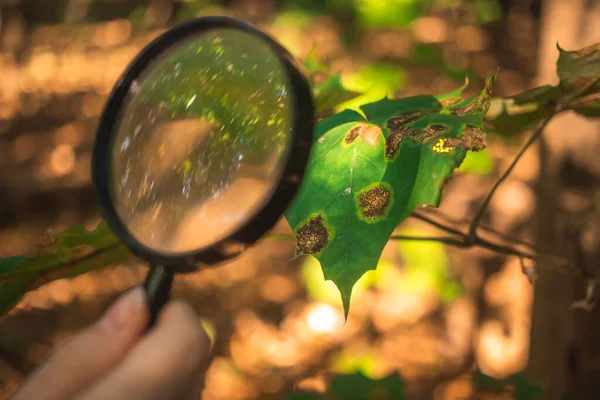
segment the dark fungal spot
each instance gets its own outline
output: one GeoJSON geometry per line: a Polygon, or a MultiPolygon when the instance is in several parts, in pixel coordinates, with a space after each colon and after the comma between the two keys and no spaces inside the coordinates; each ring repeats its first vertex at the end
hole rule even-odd
{"type": "Polygon", "coordinates": [[[488,110],[490,105],[490,101],[489,97],[484,97],[481,102],[480,106],[479,106],[477,111],[480,113],[486,113],[488,110]]]}
{"type": "Polygon", "coordinates": [[[303,255],[316,254],[322,251],[327,245],[329,241],[329,233],[325,225],[324,217],[321,214],[317,214],[309,219],[310,220],[297,229],[296,234],[297,243],[296,244],[296,255],[303,255]]]}
{"type": "Polygon", "coordinates": [[[369,222],[374,222],[385,216],[389,210],[392,198],[391,197],[391,190],[388,185],[380,182],[372,186],[364,189],[357,194],[357,199],[360,213],[363,219],[369,222]]]}
{"type": "Polygon", "coordinates": [[[349,131],[349,132],[344,139],[346,144],[349,145],[355,141],[357,137],[361,134],[360,133],[361,126],[357,126],[349,131]]]}
{"type": "Polygon", "coordinates": [[[411,141],[415,142],[416,143],[421,143],[428,138],[429,134],[426,128],[417,128],[409,130],[407,134],[411,141]]]}
{"type": "Polygon", "coordinates": [[[454,115],[461,116],[466,115],[470,113],[477,108],[477,104],[478,106],[476,99],[469,104],[463,108],[453,109],[450,110],[450,113],[454,115]]]}
{"type": "Polygon", "coordinates": [[[427,130],[435,134],[437,134],[445,131],[448,130],[448,126],[447,126],[443,124],[432,124],[427,127],[427,130]]]}
{"type": "Polygon", "coordinates": [[[344,140],[346,145],[350,145],[359,137],[366,143],[371,146],[376,146],[378,141],[381,134],[381,128],[375,125],[364,123],[349,131],[344,140]]]}
{"type": "Polygon", "coordinates": [[[461,138],[448,138],[446,145],[453,147],[458,147],[463,148],[468,150],[477,151],[483,150],[486,146],[486,142],[485,131],[481,128],[474,125],[466,124],[463,130],[463,134],[461,138]]]}
{"type": "Polygon", "coordinates": [[[467,124],[465,128],[463,136],[463,141],[466,148],[470,150],[477,151],[483,150],[486,146],[486,140],[485,131],[481,128],[474,125],[467,124]]]}
{"type": "Polygon", "coordinates": [[[413,142],[418,144],[426,142],[435,137],[448,130],[449,128],[448,126],[441,124],[431,124],[424,128],[418,128],[410,129],[406,134],[409,139],[413,142]]]}
{"type": "Polygon", "coordinates": [[[392,132],[397,132],[406,131],[408,125],[422,118],[425,115],[420,111],[418,112],[408,113],[408,114],[390,118],[387,122],[386,127],[392,132]]]}
{"type": "Polygon", "coordinates": [[[404,133],[400,132],[394,132],[389,135],[386,139],[385,148],[385,155],[388,160],[394,159],[398,151],[403,139],[404,133]]]}

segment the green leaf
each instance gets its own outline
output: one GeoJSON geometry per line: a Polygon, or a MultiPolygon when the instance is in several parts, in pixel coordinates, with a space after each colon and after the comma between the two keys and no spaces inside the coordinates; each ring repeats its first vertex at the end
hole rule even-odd
{"type": "Polygon", "coordinates": [[[25,293],[53,280],[72,277],[126,260],[131,257],[131,253],[112,233],[105,222],[101,222],[96,229],[89,231],[82,225],[75,226],[55,235],[49,234],[41,241],[39,250],[37,255],[16,257],[5,259],[0,259],[0,314],[4,313],[14,306],[25,293]]]}
{"type": "Polygon", "coordinates": [[[407,28],[411,22],[423,14],[430,1],[418,0],[354,0],[358,16],[358,21],[366,27],[373,28],[407,28]]]}
{"type": "Polygon", "coordinates": [[[469,151],[460,167],[456,171],[463,173],[471,173],[482,176],[488,176],[492,173],[494,165],[494,161],[493,159],[486,150],[481,150],[483,151],[475,152],[469,151]]]}
{"type": "Polygon", "coordinates": [[[494,132],[509,137],[532,126],[538,121],[543,118],[544,113],[543,106],[538,103],[515,104],[513,99],[510,98],[506,99],[492,99],[489,111],[485,117],[485,126],[488,132],[494,132]]]}
{"type": "Polygon", "coordinates": [[[333,380],[329,391],[324,395],[314,393],[300,392],[292,392],[287,394],[285,400],[318,400],[322,399],[335,400],[345,400],[349,399],[364,400],[378,399],[379,400],[402,400],[406,398],[404,395],[404,383],[397,374],[390,375],[382,379],[372,379],[361,373],[356,373],[349,375],[336,375],[333,380]]]}
{"type": "Polygon", "coordinates": [[[504,379],[496,379],[480,372],[478,372],[475,378],[476,387],[481,390],[485,390],[493,392],[502,392],[507,385],[515,388],[516,392],[515,400],[535,400],[543,398],[546,392],[545,388],[541,385],[528,382],[522,374],[517,374],[504,379]]]}
{"type": "Polygon", "coordinates": [[[438,206],[442,186],[464,159],[467,150],[482,150],[485,146],[485,133],[482,128],[482,119],[489,106],[494,77],[489,77],[480,95],[463,101],[459,90],[443,96],[418,96],[395,100],[387,98],[360,107],[365,116],[349,110],[318,123],[315,142],[305,177],[298,194],[285,215],[296,236],[296,255],[312,255],[320,261],[325,279],[334,281],[340,291],[347,314],[353,285],[365,272],[375,268],[384,246],[395,229],[416,207],[423,205],[438,206]]]}
{"type": "Polygon", "coordinates": [[[404,71],[395,64],[380,62],[366,65],[362,67],[355,73],[342,77],[343,86],[357,93],[361,93],[361,95],[349,101],[344,102],[337,107],[335,111],[341,111],[345,109],[351,109],[360,112],[360,107],[364,104],[377,101],[384,97],[391,96],[398,90],[403,88],[406,83],[406,75],[404,71]]]}
{"type": "Polygon", "coordinates": [[[565,51],[557,45],[560,54],[557,63],[557,73],[560,79],[560,86],[564,91],[565,103],[574,105],[570,108],[581,114],[592,117],[600,117],[600,43],[586,47],[577,51],[565,51]],[[590,99],[590,101],[580,101],[585,98],[590,99]]]}

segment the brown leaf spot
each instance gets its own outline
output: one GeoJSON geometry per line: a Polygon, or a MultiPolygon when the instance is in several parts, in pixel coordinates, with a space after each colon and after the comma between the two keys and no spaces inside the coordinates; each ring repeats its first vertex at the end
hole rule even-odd
{"type": "Polygon", "coordinates": [[[347,135],[345,139],[345,144],[349,145],[354,142],[359,135],[363,141],[371,146],[376,146],[378,140],[381,133],[381,128],[376,125],[373,125],[364,123],[352,129],[347,135]]]}
{"type": "Polygon", "coordinates": [[[481,101],[481,103],[477,110],[480,113],[485,113],[489,110],[490,102],[490,101],[489,97],[484,97],[481,101]]]}
{"type": "Polygon", "coordinates": [[[391,160],[395,157],[403,140],[404,134],[403,132],[393,132],[386,138],[385,149],[386,158],[391,160]]]}
{"type": "Polygon", "coordinates": [[[477,151],[483,150],[486,146],[486,142],[485,131],[479,127],[470,124],[465,126],[462,138],[447,138],[447,146],[460,147],[468,150],[477,151]]]}
{"type": "Polygon", "coordinates": [[[346,135],[345,142],[348,146],[349,145],[354,142],[356,138],[360,135],[360,132],[361,126],[357,126],[349,131],[350,132],[346,135]]]}
{"type": "Polygon", "coordinates": [[[388,129],[392,132],[399,132],[408,130],[408,125],[422,118],[424,115],[422,111],[416,111],[409,113],[403,115],[391,118],[388,120],[386,125],[388,129]]]}
{"type": "Polygon", "coordinates": [[[365,219],[372,221],[379,219],[386,215],[389,209],[391,202],[391,189],[382,183],[377,183],[375,186],[365,189],[358,193],[357,198],[360,212],[365,219]]]}
{"type": "Polygon", "coordinates": [[[408,131],[408,136],[410,140],[416,143],[421,143],[428,138],[428,132],[426,128],[416,128],[408,131]]]}
{"type": "Polygon", "coordinates": [[[450,113],[454,115],[461,116],[466,115],[470,113],[475,109],[477,108],[477,101],[472,101],[471,103],[464,107],[463,108],[453,109],[450,110],[450,113]]]}
{"type": "Polygon", "coordinates": [[[449,128],[448,126],[441,124],[432,124],[424,128],[418,128],[412,129],[408,132],[408,136],[413,142],[418,143],[422,143],[431,139],[448,130],[449,128]]]}
{"type": "Polygon", "coordinates": [[[444,107],[453,105],[458,103],[463,100],[461,99],[463,98],[447,98],[442,100],[441,99],[440,104],[444,107]]]}
{"type": "Polygon", "coordinates": [[[442,124],[432,124],[427,127],[427,131],[434,135],[436,135],[444,132],[448,130],[450,128],[446,125],[442,124]]]}
{"type": "Polygon", "coordinates": [[[297,229],[296,234],[297,241],[296,246],[296,255],[301,255],[316,254],[322,251],[327,245],[329,241],[329,233],[325,225],[323,217],[321,214],[317,214],[299,228],[297,229]]]}

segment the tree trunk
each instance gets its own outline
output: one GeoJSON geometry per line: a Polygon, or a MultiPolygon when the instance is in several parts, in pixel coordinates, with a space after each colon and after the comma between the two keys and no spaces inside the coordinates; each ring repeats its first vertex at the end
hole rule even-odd
{"type": "MultiPolygon", "coordinates": [[[[566,392],[573,399],[599,398],[600,371],[590,371],[590,357],[600,359],[600,311],[570,310],[571,303],[585,296],[585,292],[582,280],[554,271],[553,266],[538,262],[538,278],[535,284],[532,318],[530,359],[527,374],[533,382],[545,384],[547,391],[547,399],[561,399],[566,392]]],[[[537,188],[536,241],[538,247],[571,258],[580,251],[580,242],[574,238],[572,227],[574,215],[563,202],[567,186],[572,186],[561,167],[567,159],[575,159],[581,169],[598,173],[597,156],[593,155],[599,144],[594,130],[598,129],[597,123],[574,114],[566,114],[555,118],[548,126],[542,137],[540,153],[540,174],[537,188]]],[[[581,0],[546,0],[542,6],[538,84],[556,84],[558,80],[556,76],[557,42],[565,49],[572,50],[600,41],[598,26],[600,6],[581,0]]],[[[591,197],[594,188],[589,184],[585,189],[591,197]]],[[[578,268],[586,268],[578,263],[578,268]]]]}

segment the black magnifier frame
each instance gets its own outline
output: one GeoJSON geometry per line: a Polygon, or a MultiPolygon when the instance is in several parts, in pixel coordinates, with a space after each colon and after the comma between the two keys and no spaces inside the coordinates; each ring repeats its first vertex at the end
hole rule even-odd
{"type": "Polygon", "coordinates": [[[92,181],[95,188],[102,216],[112,230],[134,254],[148,262],[151,267],[145,285],[148,294],[151,314],[150,325],[154,323],[157,314],[168,298],[174,273],[186,273],[225,262],[239,255],[243,249],[255,242],[276,224],[292,200],[302,180],[310,153],[315,125],[314,104],[310,84],[301,70],[302,66],[286,49],[264,32],[240,20],[223,16],[208,16],[186,21],[162,34],[143,49],[128,66],[115,85],[108,99],[100,119],[92,155],[92,181]],[[143,244],[134,237],[118,215],[110,193],[112,172],[112,140],[116,134],[122,111],[133,84],[147,71],[149,66],[177,44],[190,37],[216,29],[235,29],[254,35],[272,48],[273,52],[278,58],[289,84],[293,114],[291,137],[287,158],[272,195],[256,213],[235,232],[213,244],[197,250],[168,254],[159,252],[143,244]]]}

